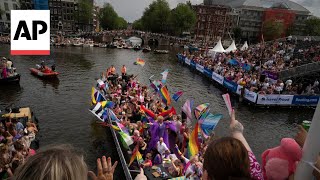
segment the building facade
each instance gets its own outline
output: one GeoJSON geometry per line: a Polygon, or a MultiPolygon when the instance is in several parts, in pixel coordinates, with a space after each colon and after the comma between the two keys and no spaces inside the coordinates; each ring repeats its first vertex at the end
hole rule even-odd
{"type": "Polygon", "coordinates": [[[93,28],[95,32],[99,32],[100,30],[100,25],[98,16],[100,11],[100,7],[98,6],[94,6],[93,9],[93,28]]]}
{"type": "MultiPolygon", "coordinates": [[[[86,9],[82,9],[82,3],[86,3],[90,4],[90,5],[93,9],[90,9],[93,11],[94,8],[94,4],[93,0],[77,0],[77,3],[75,5],[75,12],[77,17],[78,17],[75,23],[76,29],[78,31],[86,32],[90,32],[94,31],[93,22],[93,18],[91,18],[88,20],[85,18],[81,17],[81,15],[86,14],[88,13],[86,9]]],[[[95,13],[94,12],[90,12],[93,13],[95,13]]],[[[85,6],[87,6],[86,4],[85,6]]]]}
{"type": "MultiPolygon", "coordinates": [[[[234,10],[231,11],[235,12],[234,19],[238,19],[235,24],[232,25],[235,27],[240,27],[242,31],[242,38],[251,41],[257,41],[261,39],[262,33],[263,24],[271,18],[276,21],[283,22],[286,29],[293,26],[302,30],[304,29],[304,22],[310,15],[310,11],[298,4],[292,1],[288,0],[261,0],[257,1],[247,0],[204,0],[204,5],[223,5],[228,6],[234,10]],[[280,13],[280,16],[275,15],[280,13]],[[290,17],[285,17],[288,15],[290,17]]],[[[283,34],[284,37],[287,34],[283,34]]]]}
{"type": "Polygon", "coordinates": [[[10,28],[11,22],[10,24],[11,18],[11,10],[15,10],[19,9],[19,4],[18,0],[1,0],[0,3],[0,34],[9,34],[10,32],[10,28]]]}
{"type": "Polygon", "coordinates": [[[195,39],[199,40],[203,40],[204,42],[213,41],[214,41],[220,38],[223,38],[228,35],[228,33],[230,30],[232,26],[232,17],[230,14],[232,9],[230,7],[221,5],[197,5],[193,6],[193,8],[196,12],[197,16],[197,19],[196,24],[194,30],[194,35],[195,39]]]}

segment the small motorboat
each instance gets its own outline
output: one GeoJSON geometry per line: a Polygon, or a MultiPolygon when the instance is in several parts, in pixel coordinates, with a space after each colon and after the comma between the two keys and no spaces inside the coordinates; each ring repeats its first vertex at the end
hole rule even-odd
{"type": "Polygon", "coordinates": [[[82,47],[83,45],[83,43],[77,42],[78,43],[73,43],[73,46],[78,47],[82,47]]]}
{"type": "Polygon", "coordinates": [[[20,74],[15,73],[14,75],[9,76],[6,78],[0,78],[0,85],[15,84],[19,84],[20,80],[20,74]]]}
{"type": "Polygon", "coordinates": [[[154,50],[154,53],[157,54],[168,54],[170,52],[167,50],[154,50]]]}
{"type": "Polygon", "coordinates": [[[94,43],[94,47],[99,47],[99,43],[94,43]]]}
{"type": "Polygon", "coordinates": [[[107,45],[105,44],[99,44],[99,47],[102,48],[107,48],[107,45]]]}
{"type": "Polygon", "coordinates": [[[136,45],[132,48],[136,51],[137,51],[141,50],[141,46],[140,45],[136,45]]]}
{"type": "Polygon", "coordinates": [[[150,52],[151,50],[152,49],[148,46],[142,49],[144,50],[141,51],[146,52],[150,52]]]}
{"type": "Polygon", "coordinates": [[[41,70],[39,65],[38,64],[37,68],[30,68],[30,70],[32,74],[42,78],[56,78],[59,74],[58,72],[54,71],[50,68],[46,66],[45,65],[45,69],[43,70],[41,70]]]}

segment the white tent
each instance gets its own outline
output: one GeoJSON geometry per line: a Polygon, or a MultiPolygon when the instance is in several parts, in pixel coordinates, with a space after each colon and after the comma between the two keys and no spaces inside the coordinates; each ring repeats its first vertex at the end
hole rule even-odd
{"type": "Polygon", "coordinates": [[[243,46],[242,46],[240,50],[243,51],[248,49],[248,44],[246,40],[243,46]]]}
{"type": "Polygon", "coordinates": [[[237,50],[235,43],[235,41],[233,40],[231,45],[224,51],[228,52],[232,52],[237,50]]]}
{"type": "Polygon", "coordinates": [[[219,53],[226,52],[222,45],[221,40],[221,38],[217,43],[215,47],[208,52],[210,53],[214,53],[218,52],[219,53]]]}

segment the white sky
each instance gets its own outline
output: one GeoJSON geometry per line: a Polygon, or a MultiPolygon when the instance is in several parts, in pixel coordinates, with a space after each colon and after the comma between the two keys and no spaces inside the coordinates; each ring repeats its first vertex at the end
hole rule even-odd
{"type": "MultiPolygon", "coordinates": [[[[144,10],[152,1],[153,0],[95,0],[96,4],[100,6],[104,6],[102,5],[107,2],[111,3],[118,15],[124,17],[128,22],[132,22],[137,19],[141,17],[144,10]]],[[[302,5],[308,9],[314,14],[312,15],[320,16],[320,10],[319,12],[320,6],[320,0],[292,0],[302,5]]],[[[169,2],[170,8],[174,8],[178,3],[183,3],[187,1],[188,0],[166,0],[169,2]]],[[[192,5],[193,4],[198,4],[203,3],[203,0],[191,0],[192,5]]]]}

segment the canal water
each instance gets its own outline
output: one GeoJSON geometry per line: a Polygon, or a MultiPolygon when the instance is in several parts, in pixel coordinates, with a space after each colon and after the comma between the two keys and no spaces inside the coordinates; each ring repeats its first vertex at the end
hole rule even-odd
{"type": "MultiPolygon", "coordinates": [[[[0,87],[0,110],[13,103],[17,106],[30,106],[40,121],[41,133],[40,142],[42,147],[65,143],[71,144],[84,154],[90,169],[95,169],[96,158],[105,155],[117,160],[117,153],[109,133],[103,128],[93,122],[97,119],[87,110],[90,106],[90,97],[91,87],[95,85],[95,79],[110,66],[114,65],[119,73],[121,65],[126,65],[128,73],[137,75],[140,82],[147,84],[149,76],[154,75],[154,79],[163,77],[159,74],[169,68],[167,83],[170,93],[180,90],[184,92],[183,96],[174,105],[178,111],[188,97],[194,99],[196,105],[203,103],[209,103],[212,114],[221,113],[225,115],[216,128],[216,134],[220,136],[228,136],[229,117],[221,95],[222,91],[205,78],[192,72],[186,67],[179,64],[175,55],[181,49],[166,47],[162,49],[170,49],[170,54],[161,55],[150,53],[137,52],[132,50],[118,49],[70,47],[52,48],[51,56],[18,56],[12,57],[14,65],[21,76],[20,86],[6,87],[0,87]],[[58,81],[45,81],[31,75],[29,69],[42,61],[51,64],[55,63],[57,71],[61,73],[58,81]],[[146,62],[144,67],[132,65],[136,58],[143,58],[146,62]]],[[[242,122],[245,128],[245,136],[260,162],[262,152],[269,148],[279,145],[281,138],[294,136],[296,129],[295,123],[305,120],[311,120],[314,109],[262,109],[240,104],[235,102],[236,115],[238,120],[242,122]]],[[[4,56],[8,57],[10,53],[10,45],[0,45],[0,57],[4,56]]],[[[120,179],[125,178],[119,163],[115,176],[120,179]]]]}

